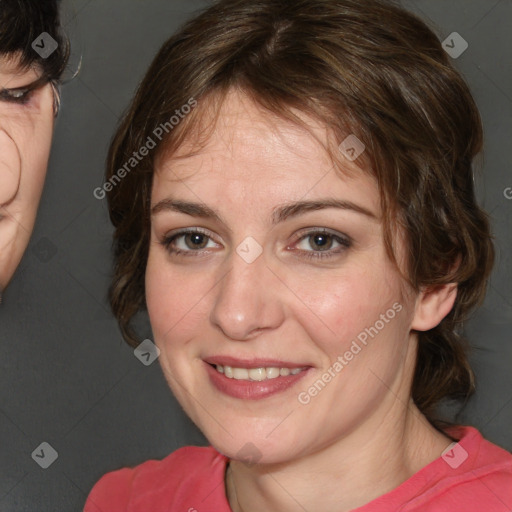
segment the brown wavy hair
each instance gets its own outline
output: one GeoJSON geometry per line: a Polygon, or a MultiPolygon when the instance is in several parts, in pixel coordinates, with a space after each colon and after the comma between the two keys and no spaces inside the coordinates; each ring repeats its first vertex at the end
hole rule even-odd
{"type": "Polygon", "coordinates": [[[60,105],[60,92],[59,88],[62,76],[68,63],[70,52],[70,43],[62,28],[59,11],[61,0],[45,0],[41,1],[27,0],[0,0],[0,53],[11,57],[18,56],[20,70],[25,70],[34,65],[39,66],[45,79],[52,84],[54,93],[54,110],[56,114],[60,105]],[[47,57],[43,58],[32,48],[32,44],[43,32],[47,32],[57,43],[57,48],[47,57]]]}
{"type": "MultiPolygon", "coordinates": [[[[110,144],[106,174],[110,217],[114,227],[114,272],[108,298],[125,340],[134,347],[140,342],[132,325],[134,315],[145,308],[144,280],[150,237],[150,199],[155,158],[164,151],[170,154],[198,127],[206,112],[218,111],[226,94],[237,87],[261,106],[282,118],[302,123],[292,110],[297,109],[323,122],[341,142],[347,134],[355,134],[367,147],[356,163],[378,181],[383,217],[384,240],[389,257],[396,264],[393,233],[403,228],[407,246],[405,278],[415,291],[449,283],[459,283],[455,306],[436,328],[418,334],[418,352],[411,397],[430,421],[441,399],[467,399],[474,391],[474,376],[467,359],[467,342],[462,334],[463,324],[472,310],[482,303],[495,256],[488,217],[476,202],[472,162],[482,148],[483,133],[479,113],[465,81],[452,65],[439,40],[423,21],[388,0],[220,0],[195,16],[162,46],[141,83],[110,144]],[[119,178],[119,170],[154,134],[155,128],[167,122],[168,132],[136,167],[119,178]],[[171,130],[168,120],[194,97],[199,105],[171,130]]],[[[339,160],[339,149],[329,148],[333,161],[339,160]]]]}

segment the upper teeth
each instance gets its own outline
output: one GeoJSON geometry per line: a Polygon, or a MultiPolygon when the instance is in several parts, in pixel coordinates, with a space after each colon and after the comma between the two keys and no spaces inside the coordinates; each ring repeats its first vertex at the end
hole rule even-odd
{"type": "Polygon", "coordinates": [[[244,368],[237,368],[229,366],[215,365],[217,370],[221,373],[224,373],[226,377],[241,380],[248,380],[261,381],[267,379],[272,379],[281,376],[295,375],[303,370],[303,368],[281,368],[273,367],[263,368],[265,367],[248,369],[244,368]]]}

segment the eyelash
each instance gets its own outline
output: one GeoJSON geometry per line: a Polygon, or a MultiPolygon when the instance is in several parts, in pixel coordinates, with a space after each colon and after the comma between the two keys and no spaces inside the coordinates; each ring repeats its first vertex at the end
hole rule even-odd
{"type": "Polygon", "coordinates": [[[27,104],[30,99],[34,89],[26,88],[18,88],[14,89],[2,89],[0,92],[0,100],[8,103],[12,103],[16,104],[23,105],[27,104]],[[16,96],[16,94],[20,94],[20,96],[16,96]]]}
{"type": "MultiPolygon", "coordinates": [[[[342,246],[336,250],[316,251],[305,251],[298,251],[304,253],[304,257],[308,259],[321,259],[332,258],[339,254],[351,246],[351,241],[349,237],[337,235],[324,228],[319,228],[306,232],[302,232],[295,244],[314,235],[328,235],[342,246]]],[[[206,231],[199,228],[187,229],[166,237],[160,242],[166,249],[169,253],[177,256],[196,257],[201,256],[201,250],[184,250],[171,248],[172,243],[177,239],[188,234],[198,234],[203,235],[210,239],[211,238],[206,231]]]]}

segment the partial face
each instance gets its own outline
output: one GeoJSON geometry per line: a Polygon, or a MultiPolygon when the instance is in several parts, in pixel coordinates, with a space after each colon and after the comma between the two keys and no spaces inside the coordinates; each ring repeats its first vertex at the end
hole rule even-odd
{"type": "MultiPolygon", "coordinates": [[[[205,148],[196,155],[157,161],[152,194],[152,232],[146,275],[147,305],[163,372],[182,407],[218,450],[236,460],[257,447],[260,462],[281,462],[308,455],[340,439],[357,426],[379,423],[387,410],[394,409],[399,395],[407,402],[413,363],[410,329],[415,299],[403,297],[401,277],[386,256],[376,182],[360,171],[352,179],[337,173],[323,148],[309,132],[284,121],[271,120],[248,100],[232,93],[224,104],[216,130],[205,148]],[[344,207],[286,208],[294,202],[337,202],[344,207]]],[[[309,121],[318,136],[326,140],[326,129],[309,121]]],[[[173,156],[186,155],[189,146],[173,156]]]]}
{"type": "Polygon", "coordinates": [[[41,77],[40,70],[34,69],[20,71],[17,61],[0,56],[0,290],[5,288],[20,261],[33,229],[37,210],[43,188],[49,155],[54,122],[53,103],[53,93],[50,83],[27,92],[25,89],[41,77]]]}

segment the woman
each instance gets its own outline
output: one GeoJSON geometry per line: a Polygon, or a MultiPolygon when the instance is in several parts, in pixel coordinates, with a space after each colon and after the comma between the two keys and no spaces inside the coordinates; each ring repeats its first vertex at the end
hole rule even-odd
{"type": "Polygon", "coordinates": [[[176,398],[213,446],[181,448],[166,458],[107,474],[92,488],[85,511],[292,511],[500,511],[512,508],[512,455],[486,440],[473,427],[445,424],[437,419],[436,406],[445,398],[468,398],[475,388],[460,330],[469,313],[482,301],[494,254],[487,217],[475,200],[471,162],[483,145],[479,114],[467,87],[433,33],[420,20],[391,3],[382,0],[220,1],[192,20],[163,46],[147,73],[111,144],[105,189],[115,230],[115,272],[109,298],[125,339],[135,347],[139,341],[129,322],[140,309],[147,307],[162,370],[176,398]]]}
{"type": "Polygon", "coordinates": [[[69,51],[67,42],[61,35],[57,0],[46,0],[42,2],[31,0],[3,0],[0,4],[0,296],[10,280],[24,253],[33,229],[46,174],[55,119],[59,104],[58,83],[67,63],[69,51]]]}

